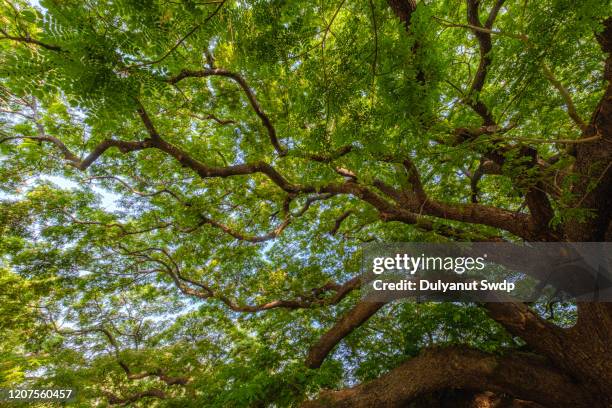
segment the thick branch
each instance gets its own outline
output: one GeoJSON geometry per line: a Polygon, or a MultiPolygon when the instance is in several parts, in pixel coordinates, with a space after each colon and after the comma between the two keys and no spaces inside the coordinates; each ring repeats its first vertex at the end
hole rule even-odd
{"type": "Polygon", "coordinates": [[[117,147],[123,153],[127,153],[133,151],[141,150],[152,147],[150,138],[142,141],[125,141],[113,139],[106,139],[99,143],[88,156],[81,160],[80,158],[70,151],[64,143],[56,137],[47,135],[41,136],[11,136],[0,139],[0,144],[10,140],[25,139],[49,142],[55,145],[61,152],[70,165],[84,171],[103,154],[107,150],[112,147],[117,147]]]}
{"type": "Polygon", "coordinates": [[[407,31],[409,30],[411,17],[416,10],[417,5],[416,0],[387,0],[387,3],[395,14],[405,26],[407,31]]]}
{"type": "Polygon", "coordinates": [[[531,218],[527,215],[513,212],[499,208],[475,203],[468,204],[458,203],[446,203],[431,199],[425,192],[418,170],[412,161],[407,158],[403,163],[406,170],[411,190],[407,195],[404,191],[400,199],[402,207],[391,213],[388,218],[396,220],[405,220],[409,223],[414,223],[416,214],[425,214],[441,218],[469,223],[488,225],[508,231],[520,237],[528,239],[533,238],[533,232],[531,222],[531,218]]]}
{"type": "Polygon", "coordinates": [[[605,91],[594,111],[588,125],[582,134],[581,139],[589,139],[599,135],[601,138],[591,143],[583,143],[575,145],[575,169],[579,178],[571,190],[576,197],[576,207],[591,210],[593,215],[584,220],[569,220],[567,228],[570,239],[578,241],[602,241],[611,224],[612,214],[612,72],[612,16],[604,20],[604,30],[596,36],[603,52],[607,54],[604,71],[605,91]]]}
{"type": "Polygon", "coordinates": [[[534,350],[548,357],[557,363],[561,362],[565,357],[564,348],[563,344],[567,339],[567,331],[540,317],[525,304],[517,302],[499,302],[497,303],[487,303],[483,305],[491,318],[500,324],[511,333],[521,338],[534,350]]]}
{"type": "MultiPolygon", "coordinates": [[[[417,191],[416,200],[406,200],[394,205],[369,188],[350,179],[340,183],[331,183],[323,186],[299,185],[291,183],[272,166],[262,161],[222,167],[209,166],[197,160],[184,150],[167,142],[160,137],[142,106],[139,113],[151,137],[142,141],[126,141],[107,139],[98,144],[88,156],[80,160],[58,139],[52,136],[12,137],[0,139],[0,143],[13,139],[25,138],[52,142],[64,153],[64,157],[75,167],[84,171],[107,150],[112,147],[117,147],[123,153],[151,148],[160,150],[173,157],[184,166],[193,170],[202,178],[221,178],[259,173],[264,174],[284,191],[291,194],[308,193],[348,194],[356,197],[372,205],[382,214],[398,220],[415,218],[404,207],[417,214],[424,214],[451,220],[486,225],[506,230],[518,236],[528,239],[533,237],[529,216],[494,207],[476,204],[454,204],[438,202],[431,199],[423,200],[421,192],[417,191]]],[[[414,180],[415,174],[410,173],[410,177],[414,180]]]]}
{"type": "Polygon", "coordinates": [[[372,302],[360,301],[351,309],[324,334],[310,349],[305,363],[308,368],[319,368],[327,356],[340,341],[347,336],[364,323],[386,304],[385,302],[372,302]]]}
{"type": "MultiPolygon", "coordinates": [[[[479,95],[484,86],[488,68],[492,61],[490,53],[492,49],[491,34],[477,30],[473,30],[479,44],[480,62],[469,91],[469,104],[472,108],[483,120],[485,126],[495,125],[495,122],[489,109],[480,99],[479,95]]],[[[475,0],[467,0],[467,18],[469,23],[473,26],[483,28],[479,18],[479,1],[475,0]]],[[[487,22],[491,27],[500,8],[503,2],[498,2],[491,11],[487,22]]]]}
{"type": "Polygon", "coordinates": [[[494,355],[468,348],[451,347],[427,350],[417,357],[413,358],[376,380],[347,389],[322,393],[317,400],[304,403],[302,408],[337,408],[404,407],[419,396],[446,389],[464,389],[490,391],[508,394],[522,399],[536,402],[546,406],[563,408],[592,407],[601,406],[594,403],[592,397],[577,386],[573,380],[542,359],[526,353],[513,352],[504,356],[494,355]]]}

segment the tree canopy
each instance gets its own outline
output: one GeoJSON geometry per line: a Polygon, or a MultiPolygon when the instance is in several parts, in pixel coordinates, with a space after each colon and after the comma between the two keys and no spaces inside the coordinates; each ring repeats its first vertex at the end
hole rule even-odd
{"type": "Polygon", "coordinates": [[[68,406],[250,407],[321,406],[395,407],[428,403],[428,398],[459,398],[456,389],[489,393],[550,407],[607,407],[612,401],[612,309],[610,304],[535,304],[371,303],[360,301],[360,246],[366,242],[531,241],[609,241],[612,236],[612,5],[606,0],[362,0],[358,1],[128,0],[2,0],[0,14],[0,386],[75,388],[77,396],[68,406]]]}

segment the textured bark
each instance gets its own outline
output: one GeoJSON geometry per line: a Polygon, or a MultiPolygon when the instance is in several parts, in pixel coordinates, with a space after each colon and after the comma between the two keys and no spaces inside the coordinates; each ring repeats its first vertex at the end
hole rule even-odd
{"type": "MultiPolygon", "coordinates": [[[[493,303],[485,305],[490,317],[502,325],[511,333],[521,338],[539,357],[514,353],[503,357],[489,355],[469,349],[453,349],[428,351],[375,380],[350,389],[324,393],[316,400],[305,403],[304,407],[400,407],[424,395],[441,390],[460,389],[490,391],[507,394],[550,407],[612,407],[612,303],[584,303],[578,305],[578,323],[570,329],[559,328],[541,318],[522,303],[493,303]]],[[[531,213],[531,227],[522,227],[533,240],[565,240],[575,242],[604,241],[612,235],[610,223],[612,205],[612,17],[604,21],[604,30],[596,36],[603,51],[608,54],[604,76],[607,82],[604,94],[587,125],[583,129],[582,139],[588,139],[589,143],[576,143],[574,170],[580,178],[572,190],[576,197],[575,207],[590,210],[594,215],[586,220],[572,220],[563,225],[562,236],[547,227],[554,213],[542,184],[527,192],[526,201],[531,213]]],[[[407,208],[416,203],[430,215],[460,220],[464,215],[473,222],[480,216],[465,210],[479,208],[475,203],[461,211],[457,206],[449,208],[440,203],[429,201],[417,177],[412,183],[415,188],[414,197],[404,203],[407,208]]],[[[335,344],[345,335],[367,320],[373,313],[355,313],[360,318],[349,321],[342,321],[339,330],[335,327],[322,338],[324,347],[316,350],[315,356],[321,357],[321,351],[330,352],[329,339],[335,339],[335,344]]],[[[472,85],[473,90],[481,90],[486,77],[491,46],[490,35],[475,29],[481,52],[481,63],[472,85]]],[[[468,20],[472,26],[483,27],[478,17],[478,0],[468,0],[468,20]]],[[[489,122],[489,112],[475,100],[472,107],[482,118],[485,125],[489,122]]],[[[484,26],[490,28],[503,1],[497,1],[484,26]]],[[[488,158],[498,166],[503,164],[503,154],[492,153],[488,158]]],[[[382,305],[369,306],[358,304],[355,309],[376,312],[382,305]]],[[[523,152],[522,156],[532,156],[534,164],[538,158],[530,152],[523,152]]],[[[312,350],[308,363],[321,361],[312,358],[312,350]]],[[[496,222],[487,214],[487,223],[496,222]]],[[[394,214],[395,219],[402,221],[400,214],[394,214]]]]}
{"type": "Polygon", "coordinates": [[[595,408],[608,406],[592,395],[582,389],[568,376],[540,357],[530,354],[517,352],[504,356],[496,356],[471,349],[454,347],[429,350],[405,363],[376,380],[345,390],[323,393],[317,400],[304,403],[302,408],[335,407],[367,408],[376,407],[384,408],[403,407],[418,396],[444,389],[484,389],[499,393],[508,394],[549,407],[595,408]]]}
{"type": "Polygon", "coordinates": [[[604,23],[604,30],[597,37],[602,49],[608,56],[605,64],[604,75],[607,85],[605,92],[593,114],[589,124],[583,133],[583,138],[599,135],[599,139],[591,143],[577,144],[575,154],[575,171],[580,175],[580,179],[573,189],[576,199],[575,207],[593,210],[594,215],[587,222],[573,221],[568,223],[566,230],[569,241],[602,241],[606,239],[606,233],[610,227],[610,221],[612,214],[612,91],[612,18],[608,18],[604,23]]]}
{"type": "Polygon", "coordinates": [[[598,395],[601,401],[612,404],[612,344],[612,304],[606,303],[587,303],[579,304],[579,319],[577,324],[569,329],[560,328],[539,317],[524,304],[516,303],[491,303],[485,305],[491,317],[503,326],[511,333],[521,338],[526,342],[530,349],[545,357],[555,365],[572,377],[581,388],[594,395],[598,395]]]}
{"type": "MultiPolygon", "coordinates": [[[[503,358],[467,349],[433,350],[411,360],[377,380],[346,390],[324,394],[321,399],[306,406],[399,406],[421,395],[452,388],[487,390],[509,394],[553,407],[597,407],[612,406],[612,304],[579,304],[577,325],[570,329],[558,328],[542,319],[523,304],[501,303],[485,305],[491,317],[542,357],[514,353],[503,358]]],[[[575,194],[574,208],[588,210],[594,215],[586,220],[576,219],[567,222],[559,233],[550,230],[549,223],[554,214],[545,186],[537,184],[528,188],[525,196],[530,215],[481,204],[447,203],[428,197],[420,182],[414,165],[406,165],[410,179],[415,188],[412,195],[381,184],[373,186],[362,184],[350,169],[341,173],[350,179],[320,186],[296,184],[280,173],[273,164],[259,161],[222,167],[207,165],[177,145],[169,143],[159,134],[144,107],[139,104],[137,111],[150,137],[143,140],[128,141],[112,139],[103,140],[84,159],[73,153],[60,139],[43,133],[38,136],[11,136],[0,139],[0,143],[14,139],[27,138],[54,145],[70,165],[84,171],[111,148],[126,154],[152,148],[163,152],[204,179],[263,174],[291,197],[301,194],[351,195],[373,206],[383,220],[391,220],[423,226],[422,216],[490,226],[510,232],[527,240],[601,241],[612,237],[610,222],[612,208],[612,55],[605,62],[605,85],[604,94],[588,122],[582,128],[582,142],[574,146],[575,163],[573,170],[580,178],[571,191],[575,194]]],[[[484,88],[491,61],[491,29],[504,0],[495,1],[485,22],[480,19],[480,0],[467,0],[467,21],[479,45],[480,60],[465,102],[482,120],[483,135],[501,133],[490,110],[478,96],[484,88]]],[[[194,71],[182,70],[178,75],[165,79],[168,84],[176,84],[188,78],[222,77],[238,84],[268,134],[271,145],[280,157],[289,153],[277,135],[274,125],[257,100],[256,94],[241,74],[214,67],[194,71]]],[[[383,303],[362,303],[354,307],[313,346],[307,360],[307,366],[318,367],[339,341],[365,322],[381,308],[383,303]]],[[[320,304],[318,294],[305,301],[284,300],[257,305],[239,305],[226,298],[220,298],[232,311],[255,312],[279,307],[297,308],[320,304]]],[[[417,7],[415,0],[387,0],[389,6],[409,32],[412,16],[417,7]]],[[[175,276],[183,293],[203,298],[213,297],[208,287],[180,276],[177,271],[175,276]]],[[[129,379],[155,377],[168,384],[181,384],[188,380],[157,373],[132,373],[122,365],[129,379]]],[[[604,53],[612,54],[612,21],[609,17],[597,39],[604,53]]],[[[562,83],[549,78],[565,99],[569,116],[579,124],[583,123],[562,83]]],[[[53,52],[67,52],[59,47],[28,38],[4,35],[7,39],[38,46],[53,52]]],[[[258,237],[245,236],[211,220],[206,221],[238,239],[260,242],[275,234],[258,237]]],[[[310,160],[328,163],[352,150],[348,146],[328,155],[310,155],[310,160]]],[[[484,155],[499,168],[504,164],[504,150],[496,148],[484,155]]],[[[127,401],[148,396],[163,398],[155,389],[123,399],[127,401]]],[[[520,156],[532,158],[531,165],[535,167],[538,160],[535,150],[524,150],[520,156]]],[[[348,292],[336,286],[336,294],[327,304],[339,302],[348,292]]],[[[464,141],[477,136],[474,132],[456,132],[464,141]]],[[[422,84],[425,79],[423,71],[418,69],[417,80],[422,84]]],[[[412,48],[415,56],[421,45],[417,41],[412,48]]],[[[516,188],[522,188],[521,180],[516,181],[516,188]]]]}
{"type": "MultiPolygon", "coordinates": [[[[593,216],[584,221],[572,220],[564,227],[569,241],[604,241],[609,230],[612,211],[612,18],[607,18],[604,22],[604,30],[596,36],[603,51],[608,54],[605,64],[604,75],[607,85],[604,93],[583,133],[583,139],[599,134],[600,138],[594,142],[576,145],[576,153],[575,170],[580,177],[573,190],[576,197],[576,208],[591,209],[593,216]]],[[[607,396],[608,402],[612,407],[612,319],[612,303],[584,303],[578,305],[578,323],[569,331],[568,340],[563,344],[565,358],[559,361],[560,366],[584,381],[593,391],[607,396]]]]}
{"type": "Polygon", "coordinates": [[[411,408],[543,408],[543,406],[534,402],[519,399],[503,394],[495,393],[488,391],[483,392],[468,390],[453,389],[451,390],[445,390],[422,396],[414,400],[409,406],[411,408]]]}

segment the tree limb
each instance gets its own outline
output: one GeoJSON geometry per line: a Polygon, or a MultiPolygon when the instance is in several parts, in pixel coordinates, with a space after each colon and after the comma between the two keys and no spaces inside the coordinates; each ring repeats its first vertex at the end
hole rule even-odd
{"type": "Polygon", "coordinates": [[[360,301],[334,324],[315,344],[310,347],[305,363],[308,368],[319,368],[325,359],[337,344],[343,339],[364,323],[386,304],[386,302],[374,302],[360,301]]]}
{"type": "Polygon", "coordinates": [[[209,68],[203,70],[195,71],[187,70],[183,70],[175,76],[166,78],[166,82],[174,85],[186,78],[200,78],[212,76],[219,76],[229,78],[237,83],[244,91],[250,104],[264,126],[267,130],[271,142],[274,148],[281,157],[287,154],[286,148],[281,145],[278,139],[275,128],[272,123],[268,115],[262,109],[256,97],[254,92],[249,86],[244,78],[238,74],[224,69],[214,68],[209,68]]]}
{"type": "Polygon", "coordinates": [[[593,402],[593,397],[584,391],[569,377],[541,358],[526,353],[510,352],[502,356],[490,354],[466,347],[432,348],[411,359],[376,380],[343,390],[322,392],[316,400],[303,403],[302,408],[337,408],[404,407],[419,396],[446,389],[460,389],[483,390],[503,393],[551,407],[570,408],[603,406],[593,402]]]}
{"type": "Polygon", "coordinates": [[[0,27],[0,32],[3,36],[0,37],[0,40],[4,39],[18,42],[27,44],[31,44],[39,46],[51,51],[62,51],[62,48],[59,46],[45,43],[35,39],[28,36],[25,37],[21,36],[15,36],[9,35],[7,31],[1,28],[0,27]]]}

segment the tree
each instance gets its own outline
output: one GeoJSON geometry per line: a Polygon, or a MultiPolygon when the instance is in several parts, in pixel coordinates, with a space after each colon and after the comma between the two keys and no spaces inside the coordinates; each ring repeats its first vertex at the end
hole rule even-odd
{"type": "MultiPolygon", "coordinates": [[[[458,389],[489,392],[551,407],[608,407],[612,402],[612,305],[603,302],[552,306],[553,317],[539,305],[496,303],[480,305],[371,303],[359,301],[359,244],[371,241],[607,241],[612,235],[612,21],[610,4],[599,0],[526,2],[517,0],[305,2],[297,1],[73,1],[43,0],[38,4],[3,0],[0,21],[1,77],[2,283],[26,298],[18,310],[28,322],[2,321],[19,357],[10,359],[11,383],[78,388],[75,405],[190,406],[399,406],[458,389]],[[41,339],[26,334],[39,329],[41,339]]],[[[4,315],[17,306],[3,302],[4,315]]]]}

